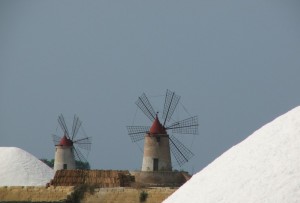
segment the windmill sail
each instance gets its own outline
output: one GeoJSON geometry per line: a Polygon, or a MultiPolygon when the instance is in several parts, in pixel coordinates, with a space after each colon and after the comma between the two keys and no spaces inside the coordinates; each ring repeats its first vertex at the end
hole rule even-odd
{"type": "Polygon", "coordinates": [[[172,133],[189,134],[198,134],[198,118],[197,116],[193,116],[193,117],[188,118],[184,120],[176,122],[165,128],[167,129],[171,129],[172,131],[172,133]]]}
{"type": "Polygon", "coordinates": [[[128,134],[130,137],[132,141],[132,142],[136,142],[144,139],[145,134],[149,132],[150,126],[127,126],[128,134]]]}
{"type": "Polygon", "coordinates": [[[65,122],[63,115],[62,114],[58,117],[58,121],[60,125],[60,126],[64,133],[68,138],[70,138],[69,135],[68,129],[65,122]]]}
{"type": "Polygon", "coordinates": [[[85,157],[82,153],[78,148],[74,148],[74,152],[75,158],[77,161],[83,162],[87,162],[86,158],[85,157]]]}
{"type": "Polygon", "coordinates": [[[72,139],[76,139],[75,138],[82,123],[79,119],[80,118],[76,115],[74,115],[73,123],[72,128],[72,139]]]}
{"type": "Polygon", "coordinates": [[[58,145],[60,143],[61,137],[58,136],[54,134],[52,134],[52,138],[54,143],[54,145],[58,145]]]}
{"type": "Polygon", "coordinates": [[[86,138],[79,139],[74,141],[73,143],[77,145],[79,148],[90,151],[91,149],[91,144],[92,138],[90,137],[84,137],[86,138]]]}
{"type": "Polygon", "coordinates": [[[155,119],[155,115],[156,115],[154,110],[147,97],[145,93],[143,93],[138,99],[136,102],[136,104],[150,120],[153,121],[155,119]]]}
{"type": "Polygon", "coordinates": [[[171,92],[170,90],[167,90],[165,98],[165,100],[163,112],[162,119],[164,120],[163,124],[165,127],[166,121],[170,120],[173,114],[180,99],[180,96],[176,95],[175,92],[171,92]]]}
{"type": "Polygon", "coordinates": [[[180,166],[184,165],[187,162],[195,155],[177,139],[173,136],[171,136],[173,135],[169,136],[170,144],[171,151],[174,156],[176,160],[179,165],[180,166]]]}

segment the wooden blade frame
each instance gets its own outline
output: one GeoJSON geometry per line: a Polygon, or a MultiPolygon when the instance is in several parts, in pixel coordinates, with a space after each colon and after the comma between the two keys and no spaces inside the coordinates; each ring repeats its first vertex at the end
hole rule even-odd
{"type": "Polygon", "coordinates": [[[156,118],[155,117],[156,114],[154,110],[145,93],[143,93],[138,99],[135,103],[149,119],[152,121],[156,118]]]}
{"type": "Polygon", "coordinates": [[[66,125],[63,115],[61,115],[63,114],[59,115],[58,120],[59,123],[61,128],[66,136],[70,139],[70,138],[67,126],[66,125]]]}
{"type": "Polygon", "coordinates": [[[180,99],[180,96],[176,95],[175,92],[171,92],[170,90],[167,90],[165,98],[165,100],[163,112],[162,119],[164,120],[163,125],[164,127],[166,123],[166,122],[170,120],[173,114],[180,99]]]}
{"type": "Polygon", "coordinates": [[[74,155],[76,160],[79,161],[83,162],[87,162],[86,158],[85,157],[79,149],[80,148],[74,147],[73,146],[74,151],[74,155]]]}
{"type": "Polygon", "coordinates": [[[136,142],[144,139],[145,135],[145,134],[149,133],[150,126],[127,126],[128,134],[130,137],[132,141],[132,142],[136,142]]]}
{"type": "Polygon", "coordinates": [[[84,137],[86,138],[79,139],[72,142],[77,145],[79,148],[89,151],[91,150],[91,144],[92,138],[90,137],[84,137]]]}
{"type": "Polygon", "coordinates": [[[61,139],[61,137],[54,134],[52,134],[53,141],[55,146],[59,144],[61,139]]]}
{"type": "Polygon", "coordinates": [[[187,162],[195,155],[177,139],[173,136],[169,136],[170,144],[170,148],[172,153],[176,160],[179,165],[180,166],[184,165],[187,162]]]}
{"type": "Polygon", "coordinates": [[[168,129],[172,129],[172,133],[187,134],[198,134],[198,118],[197,116],[193,116],[193,117],[188,118],[184,120],[177,122],[174,123],[167,127],[166,126],[167,131],[168,129]]]}
{"type": "Polygon", "coordinates": [[[76,115],[74,115],[73,123],[72,128],[72,140],[74,140],[82,123],[79,119],[80,118],[76,115]]]}

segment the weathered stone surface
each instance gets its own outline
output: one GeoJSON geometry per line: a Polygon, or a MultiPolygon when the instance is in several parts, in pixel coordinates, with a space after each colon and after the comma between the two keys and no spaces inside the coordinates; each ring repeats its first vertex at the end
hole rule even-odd
{"type": "Polygon", "coordinates": [[[51,185],[58,186],[73,186],[85,184],[86,185],[91,185],[97,187],[117,187],[130,186],[131,183],[133,178],[132,177],[129,173],[129,171],[106,170],[58,170],[55,175],[54,179],[51,181],[51,185]]]}
{"type": "Polygon", "coordinates": [[[160,203],[178,189],[176,188],[149,188],[145,189],[125,188],[102,188],[98,190],[95,190],[93,194],[86,193],[82,202],[85,203],[136,203],[140,203],[140,196],[142,192],[144,192],[148,195],[145,202],[150,203],[160,203]]]}
{"type": "Polygon", "coordinates": [[[135,186],[156,187],[179,187],[185,183],[190,177],[190,175],[189,174],[184,172],[166,171],[130,171],[130,172],[135,178],[135,186]]]}
{"type": "Polygon", "coordinates": [[[120,203],[140,203],[140,196],[142,193],[147,194],[147,203],[160,203],[176,190],[178,188],[169,188],[165,185],[176,187],[186,181],[186,177],[180,172],[141,172],[137,174],[132,174],[127,171],[105,170],[60,170],[56,172],[54,180],[52,180],[50,187],[41,186],[37,187],[31,186],[5,187],[0,187],[0,202],[53,202],[71,202],[78,201],[80,198],[82,203],[120,203]],[[151,188],[145,188],[145,185],[135,183],[134,175],[138,182],[145,181],[153,187],[151,188]],[[153,186],[162,186],[155,188],[153,186]]]}
{"type": "MultiPolygon", "coordinates": [[[[140,203],[140,196],[143,191],[147,194],[146,203],[160,203],[178,189],[176,188],[143,188],[145,189],[131,188],[118,187],[116,188],[95,188],[92,190],[88,190],[84,192],[83,199],[79,202],[86,203],[140,203]]],[[[0,202],[24,202],[28,201],[33,202],[66,202],[68,198],[72,196],[75,188],[70,186],[44,187],[21,187],[0,187],[0,202]]]]}
{"type": "Polygon", "coordinates": [[[67,199],[67,195],[73,192],[74,188],[74,187],[71,186],[67,187],[54,187],[52,186],[47,188],[43,186],[38,187],[30,186],[26,187],[20,186],[19,187],[15,186],[13,187],[0,187],[0,202],[14,201],[15,202],[22,201],[43,202],[54,202],[63,201],[67,199]]]}

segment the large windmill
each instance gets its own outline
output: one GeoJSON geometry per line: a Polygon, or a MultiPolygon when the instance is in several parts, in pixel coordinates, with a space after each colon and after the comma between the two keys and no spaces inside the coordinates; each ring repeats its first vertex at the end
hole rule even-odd
{"type": "Polygon", "coordinates": [[[156,113],[144,92],[135,103],[149,119],[152,123],[152,126],[127,126],[128,133],[132,141],[135,142],[145,139],[144,144],[144,150],[142,167],[142,171],[171,171],[172,169],[170,150],[180,167],[187,162],[195,155],[177,139],[172,135],[168,135],[168,130],[175,134],[198,134],[198,117],[196,116],[191,117],[184,120],[168,124],[170,121],[180,99],[181,97],[167,89],[163,112],[161,118],[163,122],[161,123],[158,117],[157,111],[156,113]]]}
{"type": "Polygon", "coordinates": [[[74,116],[71,135],[69,132],[64,118],[62,114],[58,118],[58,122],[63,132],[62,138],[54,134],[52,135],[54,143],[56,148],[55,155],[54,167],[54,171],[62,169],[75,169],[76,167],[75,160],[83,162],[87,162],[87,156],[82,153],[80,149],[84,150],[88,153],[91,148],[91,137],[88,137],[85,135],[77,138],[77,135],[82,123],[79,119],[79,117],[75,115],[74,116]]]}

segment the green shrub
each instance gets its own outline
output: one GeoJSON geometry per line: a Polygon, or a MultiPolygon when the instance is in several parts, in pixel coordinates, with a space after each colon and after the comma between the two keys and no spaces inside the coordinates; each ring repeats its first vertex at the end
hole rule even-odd
{"type": "Polygon", "coordinates": [[[140,202],[145,202],[148,196],[148,193],[147,192],[143,190],[140,194],[139,198],[140,202]]]}

